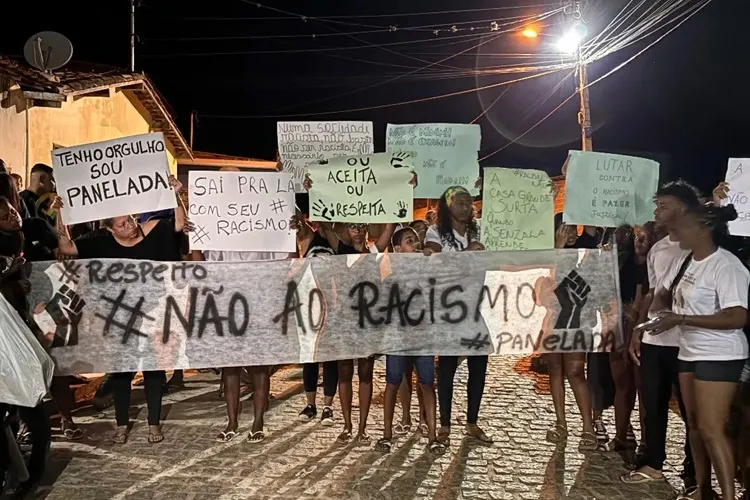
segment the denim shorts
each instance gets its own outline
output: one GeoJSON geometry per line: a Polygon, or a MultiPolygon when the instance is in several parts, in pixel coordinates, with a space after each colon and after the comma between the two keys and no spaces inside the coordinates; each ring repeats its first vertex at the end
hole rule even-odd
{"type": "Polygon", "coordinates": [[[408,365],[412,363],[416,370],[418,382],[424,385],[434,385],[434,356],[410,356],[386,355],[386,380],[387,384],[396,385],[400,385],[406,372],[408,365]]]}
{"type": "Polygon", "coordinates": [[[681,373],[694,373],[696,380],[714,382],[732,382],[739,383],[741,379],[746,360],[740,360],[716,361],[678,361],[678,371],[681,373]]]}

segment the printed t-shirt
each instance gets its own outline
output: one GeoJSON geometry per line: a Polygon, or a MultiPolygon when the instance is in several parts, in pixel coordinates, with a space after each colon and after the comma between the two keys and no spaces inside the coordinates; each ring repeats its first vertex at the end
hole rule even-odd
{"type": "MultiPolygon", "coordinates": [[[[748,288],[750,284],[750,273],[736,256],[721,247],[716,252],[699,261],[692,259],[674,291],[672,309],[676,315],[713,315],[725,309],[735,307],[748,308],[748,288]]],[[[679,336],[679,359],[685,361],[716,361],[739,360],[748,358],[748,341],[742,329],[726,330],[715,330],[681,325],[679,336]]],[[[665,284],[671,284],[679,271],[679,267],[672,267],[665,280],[665,284]]]]}
{"type": "Polygon", "coordinates": [[[182,257],[179,246],[182,233],[175,233],[175,220],[172,218],[159,220],[155,227],[137,244],[131,247],[120,245],[110,231],[104,231],[78,238],[74,241],[78,252],[79,258],[84,259],[104,258],[164,261],[180,261],[182,257]]]}
{"type": "Polygon", "coordinates": [[[305,258],[309,257],[313,257],[331,255],[335,255],[334,251],[327,239],[316,232],[307,249],[304,256],[305,258]]]}
{"type": "MultiPolygon", "coordinates": [[[[679,248],[679,242],[670,240],[668,235],[652,246],[647,256],[647,265],[648,279],[651,288],[657,291],[661,288],[669,289],[673,281],[666,279],[674,268],[674,277],[690,251],[679,248]]],[[[643,334],[642,342],[652,345],[679,347],[679,329],[675,328],[657,335],[653,335],[647,332],[643,334]]],[[[655,317],[651,313],[648,317],[655,317]]]]}
{"type": "MultiPolygon", "coordinates": [[[[452,242],[441,235],[436,225],[432,225],[428,229],[425,236],[425,243],[431,242],[440,245],[442,252],[456,252],[465,250],[469,244],[469,232],[462,236],[457,231],[453,230],[454,241],[452,242]]],[[[472,238],[472,241],[479,241],[479,235],[477,234],[475,239],[472,238]]]]}

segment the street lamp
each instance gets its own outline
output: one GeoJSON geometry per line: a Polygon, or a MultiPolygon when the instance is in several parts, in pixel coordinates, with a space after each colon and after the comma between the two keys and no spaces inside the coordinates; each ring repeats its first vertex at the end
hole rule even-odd
{"type": "Polygon", "coordinates": [[[535,29],[531,28],[527,28],[522,31],[521,35],[526,38],[536,38],[538,37],[538,33],[535,29]]]}

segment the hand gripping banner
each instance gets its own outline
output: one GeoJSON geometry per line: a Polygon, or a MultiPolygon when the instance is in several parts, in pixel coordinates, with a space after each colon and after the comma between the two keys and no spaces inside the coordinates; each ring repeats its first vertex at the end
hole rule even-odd
{"type": "Polygon", "coordinates": [[[534,352],[607,352],[621,345],[621,331],[617,252],[600,250],[552,250],[519,252],[470,252],[438,254],[428,257],[417,254],[368,254],[266,262],[163,262],[120,260],[90,260],[32,263],[30,310],[51,344],[58,374],[67,374],[302,363],[367,357],[374,354],[447,355],[527,354],[534,352]]]}

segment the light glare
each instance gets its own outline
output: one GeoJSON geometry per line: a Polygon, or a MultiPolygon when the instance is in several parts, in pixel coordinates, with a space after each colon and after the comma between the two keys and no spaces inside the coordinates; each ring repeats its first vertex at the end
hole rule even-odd
{"type": "Polygon", "coordinates": [[[572,55],[576,53],[580,44],[582,41],[582,37],[575,33],[571,32],[564,35],[558,42],[558,50],[563,53],[567,54],[572,55]]]}
{"type": "Polygon", "coordinates": [[[522,36],[526,37],[527,38],[537,38],[538,34],[537,31],[531,28],[527,28],[522,31],[522,36]]]}

